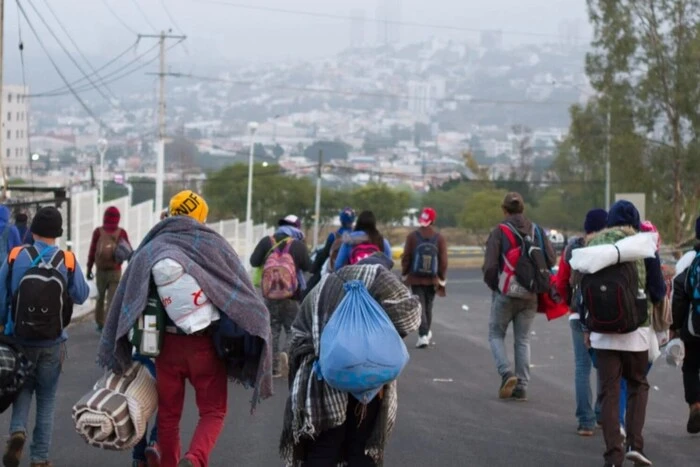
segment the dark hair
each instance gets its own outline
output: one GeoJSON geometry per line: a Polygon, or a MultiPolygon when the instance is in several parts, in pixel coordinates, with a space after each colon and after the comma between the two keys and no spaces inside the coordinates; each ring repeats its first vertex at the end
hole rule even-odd
{"type": "Polygon", "coordinates": [[[354,231],[361,231],[367,233],[370,243],[376,245],[382,252],[384,249],[384,238],[379,232],[376,225],[376,217],[372,211],[362,211],[357,218],[355,225],[354,231]]]}

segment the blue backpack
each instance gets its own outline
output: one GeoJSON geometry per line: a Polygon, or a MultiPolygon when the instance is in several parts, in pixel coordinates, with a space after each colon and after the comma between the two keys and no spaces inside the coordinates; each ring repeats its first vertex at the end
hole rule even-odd
{"type": "Polygon", "coordinates": [[[418,240],[418,243],[414,251],[411,272],[412,276],[437,278],[438,272],[438,234],[429,239],[423,238],[417,230],[415,234],[418,240]]]}
{"type": "Polygon", "coordinates": [[[686,279],[686,290],[690,291],[691,305],[687,325],[687,329],[690,335],[697,338],[700,338],[700,253],[698,253],[688,269],[686,279]]]}
{"type": "Polygon", "coordinates": [[[10,229],[10,224],[7,224],[3,230],[0,236],[0,261],[5,261],[9,254],[8,245],[10,229]]]}
{"type": "Polygon", "coordinates": [[[347,282],[344,286],[346,294],[332,315],[322,332],[320,343],[320,356],[314,370],[328,385],[337,390],[350,393],[363,404],[368,404],[378,393],[384,385],[396,379],[409,361],[409,354],[403,341],[385,311],[369,293],[362,281],[357,280],[347,282]]]}

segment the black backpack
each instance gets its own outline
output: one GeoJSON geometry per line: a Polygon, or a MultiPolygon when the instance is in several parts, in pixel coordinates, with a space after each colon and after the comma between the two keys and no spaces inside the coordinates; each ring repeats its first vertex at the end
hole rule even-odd
{"type": "Polygon", "coordinates": [[[534,223],[531,235],[522,236],[514,226],[509,223],[505,223],[506,227],[513,232],[520,242],[521,254],[519,259],[515,267],[515,275],[519,284],[527,290],[536,294],[541,294],[549,292],[551,287],[551,282],[550,280],[551,272],[545,256],[543,234],[538,226],[534,223]],[[538,236],[540,242],[535,243],[538,236]]]}
{"type": "Polygon", "coordinates": [[[438,246],[438,235],[436,234],[431,238],[427,239],[421,236],[420,232],[416,231],[415,234],[418,240],[413,256],[413,262],[411,270],[412,275],[420,277],[428,277],[433,278],[438,276],[438,259],[439,255],[438,246]]]}
{"type": "MultiPolygon", "coordinates": [[[[74,272],[75,262],[73,254],[58,250],[48,262],[43,261],[42,257],[34,246],[30,246],[26,248],[32,262],[30,267],[22,277],[12,299],[12,307],[11,311],[14,324],[14,335],[27,340],[52,340],[60,337],[64,329],[70,322],[73,312],[73,302],[68,292],[68,287],[66,279],[58,269],[65,261],[70,281],[74,272]]],[[[12,268],[15,259],[19,252],[10,254],[8,281],[12,276],[12,268]]]]}
{"type": "Polygon", "coordinates": [[[607,334],[622,334],[634,331],[648,319],[647,298],[643,291],[640,295],[639,290],[645,288],[643,283],[640,287],[636,262],[623,262],[605,268],[593,274],[585,274],[581,280],[581,296],[586,315],[586,325],[591,332],[607,334]]]}

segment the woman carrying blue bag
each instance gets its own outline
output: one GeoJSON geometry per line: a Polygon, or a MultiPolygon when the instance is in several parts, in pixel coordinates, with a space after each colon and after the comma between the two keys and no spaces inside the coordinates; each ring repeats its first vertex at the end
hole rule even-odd
{"type": "Polygon", "coordinates": [[[289,372],[290,394],[287,402],[279,452],[287,465],[297,467],[328,467],[342,464],[351,467],[378,467],[382,465],[385,444],[395,423],[397,400],[396,378],[407,362],[408,355],[402,339],[419,328],[421,317],[420,303],[390,270],[393,265],[391,259],[383,255],[373,255],[323,278],[306,298],[293,326],[289,372]],[[381,359],[389,369],[378,371],[368,364],[367,357],[371,353],[373,359],[381,359]]]}

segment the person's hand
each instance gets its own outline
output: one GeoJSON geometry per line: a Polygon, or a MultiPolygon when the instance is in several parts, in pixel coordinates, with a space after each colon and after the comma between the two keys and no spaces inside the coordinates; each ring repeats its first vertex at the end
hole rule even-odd
{"type": "Polygon", "coordinates": [[[92,270],[88,270],[86,276],[87,280],[93,280],[94,278],[94,276],[92,270]]]}
{"type": "Polygon", "coordinates": [[[590,349],[591,347],[590,333],[586,332],[585,334],[584,332],[584,344],[586,348],[586,349],[590,349]]]}

